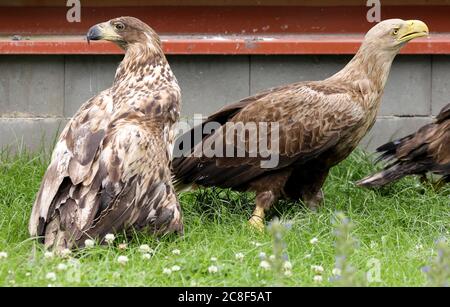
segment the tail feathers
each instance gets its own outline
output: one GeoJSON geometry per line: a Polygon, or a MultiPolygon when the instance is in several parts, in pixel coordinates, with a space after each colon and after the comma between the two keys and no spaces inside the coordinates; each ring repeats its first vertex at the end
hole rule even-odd
{"type": "Polygon", "coordinates": [[[387,184],[397,180],[409,174],[402,168],[402,166],[397,164],[393,166],[361,180],[356,183],[358,186],[365,187],[379,187],[387,184]]]}
{"type": "Polygon", "coordinates": [[[56,216],[49,222],[45,230],[44,245],[46,249],[53,250],[59,252],[65,249],[72,249],[76,242],[70,238],[69,232],[61,229],[60,217],[56,216]]]}
{"type": "Polygon", "coordinates": [[[404,144],[405,140],[410,139],[410,136],[408,136],[403,138],[389,142],[381,146],[376,149],[377,152],[382,153],[375,159],[375,163],[379,163],[381,161],[386,160],[384,161],[389,161],[395,158],[396,153],[398,150],[399,146],[403,146],[401,145],[404,144]]]}
{"type": "Polygon", "coordinates": [[[376,149],[377,152],[387,152],[394,151],[398,148],[397,147],[401,142],[401,140],[396,140],[387,143],[381,146],[376,149]]]}

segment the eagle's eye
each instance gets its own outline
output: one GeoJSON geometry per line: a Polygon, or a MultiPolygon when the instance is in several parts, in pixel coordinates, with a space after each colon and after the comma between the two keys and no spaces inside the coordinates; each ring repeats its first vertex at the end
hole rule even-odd
{"type": "Polygon", "coordinates": [[[125,29],[125,25],[122,23],[119,22],[115,24],[114,27],[116,30],[121,31],[125,29]]]}
{"type": "Polygon", "coordinates": [[[396,36],[398,34],[399,30],[400,29],[395,29],[392,31],[392,35],[396,36]]]}

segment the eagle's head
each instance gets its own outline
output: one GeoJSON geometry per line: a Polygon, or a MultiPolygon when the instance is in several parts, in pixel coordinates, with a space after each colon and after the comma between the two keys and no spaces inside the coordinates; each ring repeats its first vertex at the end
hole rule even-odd
{"type": "Polygon", "coordinates": [[[364,43],[371,45],[381,51],[389,51],[396,53],[408,42],[413,39],[420,37],[427,36],[429,32],[427,25],[423,22],[419,20],[388,19],[377,24],[368,31],[365,37],[364,43]]]}
{"type": "Polygon", "coordinates": [[[92,26],[87,33],[87,39],[89,43],[92,40],[106,40],[115,43],[125,50],[129,45],[139,44],[145,44],[159,47],[161,43],[159,37],[153,29],[145,23],[138,19],[133,17],[120,17],[92,26]]]}

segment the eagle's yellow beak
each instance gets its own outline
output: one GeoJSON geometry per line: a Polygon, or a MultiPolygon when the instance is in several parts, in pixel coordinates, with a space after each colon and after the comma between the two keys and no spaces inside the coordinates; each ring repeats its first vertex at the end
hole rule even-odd
{"type": "Polygon", "coordinates": [[[109,22],[105,22],[93,26],[90,28],[87,34],[87,39],[88,43],[92,40],[106,40],[113,41],[117,40],[121,38],[114,30],[110,23],[109,22]]]}
{"type": "Polygon", "coordinates": [[[415,38],[426,36],[429,34],[429,30],[426,24],[423,22],[419,20],[407,20],[403,26],[398,30],[398,35],[397,35],[399,42],[404,43],[402,42],[407,42],[415,38]]]}

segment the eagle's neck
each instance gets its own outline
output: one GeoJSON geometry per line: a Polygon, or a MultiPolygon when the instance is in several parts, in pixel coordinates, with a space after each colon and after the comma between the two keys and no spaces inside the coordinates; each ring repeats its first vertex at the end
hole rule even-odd
{"type": "Polygon", "coordinates": [[[143,43],[138,43],[127,46],[124,58],[117,69],[114,81],[113,88],[118,86],[121,84],[126,84],[129,86],[140,82],[147,76],[151,75],[157,67],[162,67],[166,65],[167,61],[163,53],[159,44],[148,42],[141,42],[143,43]]]}
{"type": "Polygon", "coordinates": [[[397,52],[396,50],[388,51],[381,51],[377,48],[368,44],[363,44],[351,61],[339,72],[329,79],[339,79],[342,81],[350,83],[368,82],[372,91],[377,91],[381,96],[388,78],[392,63],[397,52]]]}

